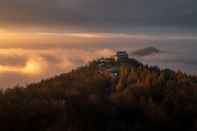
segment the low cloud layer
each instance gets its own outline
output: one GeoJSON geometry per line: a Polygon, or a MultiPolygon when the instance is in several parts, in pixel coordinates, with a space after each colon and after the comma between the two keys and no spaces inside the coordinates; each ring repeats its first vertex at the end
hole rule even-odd
{"type": "MultiPolygon", "coordinates": [[[[115,50],[134,50],[138,48],[143,47],[150,45],[154,46],[167,48],[167,50],[182,50],[187,54],[191,52],[196,52],[196,43],[197,39],[196,35],[189,33],[161,33],[163,34],[156,33],[152,34],[134,33],[81,33],[65,33],[38,32],[16,32],[0,31],[0,88],[14,87],[12,85],[23,84],[37,81],[45,78],[52,77],[57,74],[70,71],[70,70],[87,63],[90,61],[99,57],[107,57],[112,56],[115,52],[115,50]],[[190,49],[192,50],[185,50],[190,49]]],[[[189,59],[196,54],[192,54],[188,56],[189,59]]],[[[175,62],[180,58],[176,58],[175,62]]],[[[161,48],[162,51],[166,49],[161,48]]],[[[170,55],[169,58],[173,58],[170,55]]],[[[163,57],[159,57],[159,59],[163,57]]]]}
{"type": "Polygon", "coordinates": [[[24,84],[42,79],[43,78],[51,77],[57,74],[70,71],[70,70],[75,68],[80,65],[86,64],[90,61],[97,58],[102,57],[108,57],[113,55],[114,54],[114,50],[110,49],[97,49],[89,51],[88,51],[81,49],[74,48],[72,49],[53,49],[39,50],[33,49],[35,50],[28,49],[30,50],[24,49],[1,49],[0,52],[0,59],[2,59],[2,61],[0,61],[0,87],[1,89],[14,86],[14,85],[21,84],[19,85],[24,84]]]}
{"type": "MultiPolygon", "coordinates": [[[[196,69],[197,71],[196,53],[197,47],[196,45],[197,39],[189,36],[180,37],[174,36],[163,36],[157,37],[153,36],[149,37],[142,35],[138,36],[122,35],[125,37],[120,39],[111,34],[107,34],[110,39],[103,41],[102,40],[100,44],[96,43],[89,44],[79,43],[80,46],[73,47],[66,44],[52,44],[50,47],[49,45],[37,44],[32,43],[27,46],[14,44],[12,44],[16,46],[11,45],[5,48],[1,47],[0,50],[0,89],[4,89],[16,85],[23,85],[43,79],[49,78],[61,73],[67,72],[82,65],[87,63],[92,60],[101,57],[108,57],[114,55],[116,50],[126,50],[130,53],[138,49],[147,47],[152,46],[157,48],[168,53],[163,53],[154,56],[142,58],[136,58],[146,64],[154,65],[158,65],[163,68],[170,68],[175,70],[179,69],[191,74],[197,74],[196,69]]],[[[101,37],[102,35],[98,36],[101,37]]]]}

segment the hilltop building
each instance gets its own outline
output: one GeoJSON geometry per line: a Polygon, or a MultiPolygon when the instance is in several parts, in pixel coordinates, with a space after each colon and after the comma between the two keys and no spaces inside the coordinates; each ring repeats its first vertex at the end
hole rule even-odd
{"type": "Polygon", "coordinates": [[[110,58],[103,58],[99,59],[97,64],[98,64],[99,69],[98,73],[104,75],[111,76],[112,79],[117,78],[117,77],[119,74],[119,64],[122,63],[127,63],[129,60],[129,56],[127,52],[125,51],[119,51],[115,53],[117,54],[116,55],[110,58]]]}
{"type": "Polygon", "coordinates": [[[115,61],[122,62],[127,61],[129,58],[129,56],[127,52],[125,51],[118,51],[115,56],[115,61]]]}

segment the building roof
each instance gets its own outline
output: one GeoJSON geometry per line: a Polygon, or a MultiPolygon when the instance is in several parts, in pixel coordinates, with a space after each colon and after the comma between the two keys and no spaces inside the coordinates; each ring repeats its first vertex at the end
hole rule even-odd
{"type": "Polygon", "coordinates": [[[117,54],[127,54],[127,52],[125,51],[117,51],[117,54]]]}
{"type": "Polygon", "coordinates": [[[116,55],[118,57],[127,57],[128,59],[128,53],[125,51],[118,51],[116,55]]]}

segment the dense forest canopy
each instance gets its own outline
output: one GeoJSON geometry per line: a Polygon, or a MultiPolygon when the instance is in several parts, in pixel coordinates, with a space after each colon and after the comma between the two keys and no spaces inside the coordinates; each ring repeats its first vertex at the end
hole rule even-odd
{"type": "Polygon", "coordinates": [[[85,66],[84,66],[65,74],[60,75],[37,83],[31,84],[26,87],[17,87],[0,92],[0,130],[5,131],[64,131],[112,131],[116,130],[120,131],[137,130],[165,130],[169,129],[180,130],[188,130],[193,131],[197,130],[197,77],[195,76],[188,75],[180,71],[176,72],[168,69],[161,69],[144,65],[133,59],[129,59],[128,61],[122,62],[111,61],[102,66],[97,59],[85,66]],[[118,74],[114,76],[112,71],[108,69],[115,68],[118,74]]]}

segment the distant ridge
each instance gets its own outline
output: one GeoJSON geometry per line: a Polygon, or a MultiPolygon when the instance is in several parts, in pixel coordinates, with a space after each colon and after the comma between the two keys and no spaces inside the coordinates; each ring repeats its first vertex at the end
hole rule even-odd
{"type": "Polygon", "coordinates": [[[131,55],[138,56],[142,57],[151,55],[156,54],[162,53],[162,51],[152,46],[148,47],[142,49],[139,49],[131,53],[131,55]]]}

